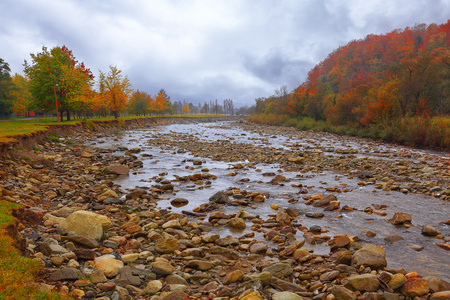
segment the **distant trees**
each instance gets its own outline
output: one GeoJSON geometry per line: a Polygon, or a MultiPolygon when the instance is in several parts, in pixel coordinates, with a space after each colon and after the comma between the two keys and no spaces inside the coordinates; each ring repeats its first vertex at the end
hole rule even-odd
{"type": "MultiPolygon", "coordinates": [[[[352,41],[329,54],[327,58],[315,66],[308,74],[306,81],[290,92],[282,86],[272,97],[255,99],[255,110],[257,114],[276,115],[296,118],[313,117],[316,121],[323,120],[332,125],[351,126],[357,128],[370,128],[374,133],[396,124],[401,127],[408,123],[419,124],[411,119],[417,117],[428,119],[434,116],[450,115],[450,20],[446,23],[441,25],[432,24],[428,26],[422,24],[402,30],[398,30],[382,35],[369,35],[362,40],[352,41]]],[[[427,121],[426,126],[438,126],[427,121]]],[[[419,137],[423,140],[429,137],[419,137]]],[[[389,132],[382,135],[391,135],[389,132]]]]}
{"type": "Polygon", "coordinates": [[[353,41],[329,54],[327,58],[312,69],[308,74],[307,80],[292,92],[288,92],[285,86],[275,91],[275,95],[265,99],[256,99],[256,112],[264,113],[287,114],[293,116],[311,116],[317,120],[326,119],[337,125],[356,124],[363,126],[397,118],[420,115],[426,110],[430,115],[450,114],[450,21],[445,24],[426,26],[422,24],[402,30],[397,30],[384,35],[369,35],[364,40],[353,41]]]}

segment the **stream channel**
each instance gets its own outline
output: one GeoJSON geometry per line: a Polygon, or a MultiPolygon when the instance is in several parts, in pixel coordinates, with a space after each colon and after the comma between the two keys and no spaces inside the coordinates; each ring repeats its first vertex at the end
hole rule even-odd
{"type": "MultiPolygon", "coordinates": [[[[421,226],[431,224],[446,237],[450,237],[450,226],[443,223],[450,218],[449,202],[431,196],[418,193],[402,193],[398,191],[374,191],[374,185],[358,186],[360,179],[331,171],[316,173],[305,173],[281,171],[278,164],[257,164],[249,168],[237,169],[233,168],[238,162],[228,162],[213,160],[207,157],[196,157],[191,153],[182,149],[174,149],[168,145],[155,145],[151,140],[161,135],[183,135],[187,139],[194,139],[204,142],[223,140],[279,149],[288,149],[294,145],[308,149],[334,147],[358,149],[356,157],[367,156],[376,156],[383,159],[392,159],[392,155],[401,151],[412,151],[412,160],[423,155],[449,157],[448,153],[431,153],[414,149],[409,149],[372,142],[369,148],[366,140],[342,137],[320,133],[315,133],[316,138],[306,139],[297,139],[291,135],[267,134],[254,131],[245,131],[236,122],[220,122],[204,123],[195,123],[166,125],[125,131],[115,136],[105,136],[86,144],[91,147],[115,149],[114,155],[123,155],[125,151],[116,151],[121,147],[142,149],[140,153],[136,154],[143,163],[144,167],[125,176],[118,177],[114,182],[124,190],[136,188],[149,188],[155,184],[155,179],[162,176],[174,184],[175,189],[173,193],[164,194],[158,202],[158,207],[176,212],[189,211],[204,203],[218,191],[224,191],[232,187],[250,191],[270,191],[270,196],[265,202],[257,203],[251,207],[222,205],[221,210],[228,215],[235,213],[242,209],[265,220],[277,213],[269,206],[273,203],[277,203],[281,209],[291,207],[300,211],[299,222],[308,228],[317,225],[329,232],[323,234],[331,237],[336,234],[346,234],[358,236],[361,244],[369,243],[380,245],[385,249],[389,268],[404,268],[407,272],[416,271],[422,276],[436,276],[450,282],[450,252],[435,245],[444,241],[421,235],[421,226]],[[321,212],[321,208],[305,205],[298,187],[291,186],[301,184],[308,187],[309,196],[317,193],[328,194],[324,188],[331,186],[344,186],[351,192],[335,194],[342,207],[346,205],[356,208],[352,211],[326,211],[323,218],[308,218],[303,214],[321,212]],[[202,172],[205,167],[218,178],[207,184],[200,186],[194,184],[176,181],[176,176],[184,176],[202,172]],[[412,228],[396,227],[388,222],[395,212],[403,212],[412,215],[412,228]],[[365,213],[364,209],[375,203],[387,206],[386,216],[365,213]],[[271,185],[270,178],[262,175],[269,172],[285,176],[290,181],[283,184],[271,185]],[[170,201],[176,198],[184,198],[190,200],[186,206],[178,208],[171,206],[170,201]],[[384,238],[395,235],[401,236],[403,240],[388,243],[384,238]],[[414,244],[424,247],[422,251],[415,251],[407,244],[414,244]],[[371,237],[366,236],[367,231],[375,232],[377,236],[371,237]],[[193,165],[195,159],[203,161],[202,165],[193,165]],[[226,176],[233,171],[236,176],[226,176]]],[[[224,237],[228,235],[239,237],[250,231],[251,222],[247,220],[247,227],[244,231],[236,232],[225,226],[215,226],[210,234],[217,233],[224,237]]],[[[317,254],[329,254],[329,246],[325,243],[312,245],[306,242],[305,247],[317,254]]],[[[296,236],[297,240],[303,240],[303,231],[297,230],[296,236]]],[[[264,240],[263,234],[256,232],[255,238],[264,240]]],[[[269,242],[269,248],[278,248],[275,243],[269,242]]],[[[338,155],[334,151],[323,155],[338,155]]],[[[244,166],[249,162],[241,161],[244,166]]],[[[199,221],[190,216],[193,221],[199,221]]]]}

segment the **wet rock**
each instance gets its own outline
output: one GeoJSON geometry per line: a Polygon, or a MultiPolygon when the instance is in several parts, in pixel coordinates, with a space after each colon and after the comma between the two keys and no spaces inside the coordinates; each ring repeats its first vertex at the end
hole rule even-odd
{"type": "Polygon", "coordinates": [[[417,251],[421,251],[425,248],[422,246],[417,244],[409,243],[406,245],[413,250],[417,251]]]}
{"type": "Polygon", "coordinates": [[[348,236],[340,235],[335,235],[333,239],[328,242],[330,243],[328,243],[331,249],[332,250],[340,248],[346,248],[350,245],[351,241],[351,240],[348,236]]]}
{"type": "Polygon", "coordinates": [[[162,300],[188,300],[189,298],[189,296],[185,293],[181,291],[174,291],[172,292],[171,292],[162,298],[162,300]]]}
{"type": "Polygon", "coordinates": [[[171,201],[171,205],[175,207],[182,207],[188,204],[190,202],[186,199],[182,198],[177,198],[171,201]]]}
{"type": "Polygon", "coordinates": [[[330,194],[320,199],[317,199],[313,201],[312,205],[315,207],[323,207],[328,205],[333,201],[337,201],[337,200],[336,196],[330,194]]]}
{"type": "Polygon", "coordinates": [[[422,227],[421,233],[426,236],[430,236],[432,237],[436,236],[440,234],[439,232],[434,226],[430,225],[426,225],[422,227]]]}
{"type": "Polygon", "coordinates": [[[321,275],[320,276],[319,280],[323,282],[326,281],[332,281],[337,278],[340,274],[340,272],[336,270],[328,272],[327,272],[321,275]]]}
{"type": "Polygon", "coordinates": [[[139,277],[132,274],[131,269],[129,266],[125,266],[119,270],[119,276],[121,281],[127,283],[125,284],[130,284],[135,286],[139,286],[141,283],[141,281],[139,277]]]}
{"type": "Polygon", "coordinates": [[[389,220],[392,224],[397,225],[401,225],[405,223],[411,223],[412,219],[410,214],[404,213],[395,213],[393,217],[389,220]]]}
{"type": "Polygon", "coordinates": [[[286,212],[282,211],[281,211],[277,213],[275,218],[278,223],[282,226],[286,226],[291,224],[291,217],[286,212]]]}
{"type": "Polygon", "coordinates": [[[168,275],[165,279],[165,282],[168,284],[174,284],[188,285],[188,282],[182,277],[176,274],[170,274],[172,275],[168,275]]]}
{"type": "Polygon", "coordinates": [[[364,274],[360,275],[357,275],[349,277],[344,280],[343,281],[345,287],[350,289],[352,290],[369,292],[373,292],[377,290],[380,284],[376,275],[368,274],[364,274]]]}
{"type": "Polygon", "coordinates": [[[94,239],[90,239],[82,236],[75,235],[73,236],[62,237],[63,240],[67,240],[86,247],[89,248],[95,248],[99,247],[99,243],[94,239]]]}
{"type": "Polygon", "coordinates": [[[229,235],[223,238],[220,238],[215,241],[216,244],[220,246],[225,246],[238,245],[239,243],[239,242],[238,238],[229,235]]]}
{"type": "Polygon", "coordinates": [[[260,243],[256,242],[256,243],[251,244],[249,248],[250,253],[255,254],[265,254],[268,249],[268,245],[265,243],[260,243]]]}
{"type": "Polygon", "coordinates": [[[220,191],[218,192],[209,198],[209,201],[214,203],[221,204],[225,204],[229,202],[229,197],[222,191],[220,191]]]}
{"type": "Polygon", "coordinates": [[[159,275],[168,275],[172,274],[175,270],[175,269],[168,261],[164,261],[160,260],[161,261],[156,261],[151,264],[152,268],[152,272],[153,272],[159,275]]]}
{"type": "Polygon", "coordinates": [[[336,300],[356,300],[357,298],[356,294],[343,286],[334,286],[331,291],[331,292],[334,296],[336,300]]]}
{"type": "Polygon", "coordinates": [[[59,269],[52,273],[48,278],[49,281],[55,281],[74,280],[78,280],[79,278],[77,272],[76,273],[75,269],[69,268],[62,268],[64,269],[59,269]]]}
{"type": "Polygon", "coordinates": [[[397,273],[393,275],[392,276],[388,282],[388,286],[393,290],[395,290],[399,288],[405,284],[407,280],[404,274],[398,273],[397,273]]]}
{"type": "Polygon", "coordinates": [[[147,191],[143,189],[137,189],[130,192],[126,195],[126,199],[131,200],[129,199],[134,199],[139,198],[144,195],[147,194],[147,191]]]}
{"type": "Polygon", "coordinates": [[[229,220],[227,224],[228,224],[229,227],[235,229],[242,230],[246,228],[246,224],[244,220],[245,219],[239,218],[233,218],[229,220]]]}
{"type": "Polygon", "coordinates": [[[117,164],[113,164],[115,165],[111,165],[105,168],[105,171],[112,174],[119,175],[126,175],[129,173],[129,169],[128,166],[117,164]]]}
{"type": "Polygon", "coordinates": [[[226,275],[223,281],[224,284],[228,284],[236,282],[242,280],[244,276],[244,272],[240,270],[234,270],[226,275]]]}
{"type": "Polygon", "coordinates": [[[446,300],[450,299],[450,290],[448,290],[446,291],[437,292],[432,294],[431,294],[429,299],[432,300],[446,300]]]}
{"type": "Polygon", "coordinates": [[[108,217],[91,212],[87,211],[76,211],[67,217],[65,224],[61,224],[69,231],[74,231],[76,234],[84,237],[90,239],[100,240],[102,237],[105,231],[112,227],[112,224],[108,217]]]}
{"type": "Polygon", "coordinates": [[[305,240],[301,240],[303,241],[296,241],[290,245],[285,248],[284,250],[280,251],[279,255],[281,256],[281,257],[290,255],[294,253],[295,251],[296,250],[301,247],[305,244],[305,240]]]}
{"type": "Polygon", "coordinates": [[[293,273],[293,269],[292,268],[289,264],[285,263],[275,263],[263,269],[262,272],[268,272],[272,274],[273,276],[278,277],[282,277],[291,275],[293,273]]]}
{"type": "Polygon", "coordinates": [[[149,281],[144,289],[145,293],[150,294],[150,295],[155,294],[161,290],[163,285],[161,281],[157,280],[152,280],[150,281],[149,281]]]}
{"type": "Polygon", "coordinates": [[[373,269],[378,269],[386,267],[387,263],[386,259],[386,255],[384,249],[379,246],[369,244],[356,251],[353,255],[351,265],[358,267],[362,265],[369,267],[373,269]]]}
{"type": "Polygon", "coordinates": [[[425,276],[427,277],[423,277],[423,278],[427,283],[431,291],[435,293],[438,292],[450,290],[450,283],[443,280],[437,277],[433,276],[425,276]]]}
{"type": "Polygon", "coordinates": [[[427,294],[429,292],[429,288],[427,282],[421,278],[419,277],[413,277],[408,279],[406,283],[400,288],[400,292],[405,296],[413,298],[413,297],[420,296],[427,294]]]}
{"type": "Polygon", "coordinates": [[[174,238],[164,238],[158,240],[155,245],[155,248],[158,253],[165,254],[172,253],[176,250],[179,250],[180,246],[180,241],[174,238]]]}
{"type": "Polygon", "coordinates": [[[270,272],[266,271],[263,272],[254,274],[251,274],[245,275],[245,280],[257,280],[261,282],[262,284],[262,285],[266,286],[272,283],[272,275],[270,272]]]}
{"type": "Polygon", "coordinates": [[[203,271],[206,271],[210,269],[214,266],[212,262],[208,261],[198,260],[191,260],[185,263],[186,268],[187,267],[203,271]]]}

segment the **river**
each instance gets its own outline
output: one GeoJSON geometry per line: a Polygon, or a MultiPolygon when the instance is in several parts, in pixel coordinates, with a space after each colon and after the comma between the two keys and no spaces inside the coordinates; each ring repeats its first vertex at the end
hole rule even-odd
{"type": "MultiPolygon", "coordinates": [[[[105,136],[89,143],[88,146],[114,150],[114,155],[123,155],[125,151],[116,151],[119,146],[129,149],[140,148],[141,152],[137,154],[144,167],[125,176],[118,177],[114,182],[126,190],[138,187],[147,189],[162,181],[169,182],[175,185],[174,192],[162,196],[157,205],[162,209],[169,209],[175,212],[190,211],[204,203],[218,191],[232,190],[249,191],[267,191],[271,194],[267,201],[246,207],[226,205],[220,208],[227,214],[235,213],[242,209],[265,220],[277,212],[269,206],[275,202],[281,208],[295,208],[301,212],[298,223],[309,228],[315,225],[320,226],[325,232],[321,235],[331,237],[336,234],[347,234],[359,237],[361,244],[369,243],[381,245],[386,251],[389,268],[404,268],[407,272],[416,271],[423,276],[437,276],[445,280],[450,281],[450,252],[436,245],[445,241],[421,235],[422,225],[431,224],[445,237],[450,237],[450,226],[444,223],[450,216],[449,202],[422,193],[406,193],[376,189],[374,184],[360,185],[361,179],[346,172],[326,170],[303,172],[284,170],[278,163],[256,163],[245,160],[232,162],[217,160],[217,155],[196,156],[178,143],[167,143],[169,139],[196,141],[204,147],[210,143],[224,142],[223,152],[238,151],[247,145],[253,149],[269,149],[277,155],[286,150],[302,153],[317,154],[322,161],[328,157],[344,155],[352,157],[355,163],[372,159],[396,162],[403,160],[413,162],[424,158],[437,161],[449,159],[449,153],[432,152],[378,143],[363,139],[336,136],[331,134],[306,133],[282,129],[272,133],[255,129],[246,131],[245,127],[233,122],[197,123],[173,124],[125,131],[116,136],[105,136]],[[303,189],[308,195],[334,193],[342,207],[351,207],[355,210],[328,211],[305,204],[304,194],[298,192],[303,189]],[[177,176],[186,176],[207,171],[216,176],[215,180],[206,181],[202,184],[186,183],[177,180],[177,176]],[[410,228],[394,226],[388,221],[396,211],[412,215],[412,224],[410,228]],[[288,181],[273,185],[266,173],[282,174],[288,181]],[[183,198],[190,200],[186,206],[179,208],[171,206],[170,199],[183,198]],[[373,207],[385,207],[385,216],[363,212],[368,207],[373,207]],[[305,214],[323,212],[324,218],[308,218],[305,214]],[[396,235],[403,240],[388,242],[385,238],[396,235]],[[423,247],[421,251],[412,250],[411,244],[423,247]],[[347,192],[339,193],[327,192],[346,188],[347,192]],[[201,165],[194,164],[194,160],[201,161],[201,165]],[[240,163],[244,168],[235,167],[240,163]]],[[[222,236],[231,235],[239,237],[250,231],[251,221],[245,231],[235,232],[224,226],[215,226],[212,232],[222,236]]],[[[312,245],[308,243],[304,246],[318,254],[330,253],[326,243],[312,245]]],[[[298,240],[303,240],[303,232],[299,230],[295,234],[298,240]]],[[[264,239],[262,233],[256,232],[256,238],[264,239]]]]}

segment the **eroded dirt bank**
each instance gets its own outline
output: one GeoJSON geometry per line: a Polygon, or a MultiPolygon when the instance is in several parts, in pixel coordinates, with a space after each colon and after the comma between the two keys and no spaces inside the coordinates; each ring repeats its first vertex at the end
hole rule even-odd
{"type": "MultiPolygon", "coordinates": [[[[371,244],[371,237],[377,234],[377,228],[371,228],[363,234],[329,235],[325,226],[308,226],[306,219],[330,217],[339,219],[357,209],[369,216],[384,216],[395,213],[381,202],[361,208],[340,203],[341,194],[352,194],[353,187],[344,182],[343,178],[355,179],[357,187],[371,187],[375,193],[388,192],[393,196],[423,194],[443,202],[442,210],[448,210],[449,157],[411,150],[393,151],[388,147],[374,151],[375,144],[362,149],[355,146],[356,140],[316,133],[301,133],[292,129],[262,126],[242,122],[233,124],[217,124],[238,130],[226,138],[202,139],[204,135],[187,132],[153,131],[154,124],[140,136],[116,137],[105,147],[106,141],[115,129],[102,131],[75,130],[68,136],[53,136],[38,143],[34,149],[12,151],[2,163],[1,191],[3,199],[25,204],[38,222],[23,223],[21,234],[25,241],[25,251],[47,269],[47,276],[41,287],[71,294],[74,298],[103,299],[295,299],[400,299],[416,297],[438,299],[449,297],[449,284],[436,276],[420,277],[421,270],[405,270],[400,267],[392,268],[387,264],[384,248],[371,244]],[[148,174],[138,187],[118,185],[120,177],[126,180],[145,172],[148,160],[163,150],[163,157],[186,153],[192,157],[180,162],[184,172],[148,174]],[[196,200],[180,197],[187,191],[206,191],[218,181],[218,175],[234,178],[235,184],[201,199],[193,209],[188,205],[196,200]],[[330,171],[335,172],[336,184],[322,183],[322,187],[311,187],[299,180],[330,171]],[[271,193],[269,184],[286,189],[284,201],[273,201],[275,192],[271,193]],[[228,170],[225,175],[207,165],[209,161],[225,162],[228,170]],[[326,254],[311,250],[310,245],[326,245],[329,249],[326,254]],[[270,212],[266,215],[253,213],[270,201],[270,212]],[[274,164],[278,167],[272,173],[263,168],[274,164]],[[244,135],[250,135],[251,144],[240,140],[244,135]],[[248,175],[253,171],[261,174],[262,179],[248,175]],[[285,137],[272,145],[269,140],[285,137]],[[85,146],[87,141],[96,141],[96,145],[85,146]],[[217,234],[226,228],[231,234],[217,234]],[[259,188],[258,184],[267,184],[267,189],[259,188]],[[292,173],[298,174],[298,180],[292,177],[292,173]]],[[[449,249],[448,220],[438,219],[423,226],[423,234],[434,241],[436,249],[449,249]]],[[[415,226],[410,214],[399,211],[390,218],[389,225],[406,231],[415,226]]],[[[390,235],[386,243],[393,243],[404,237],[400,234],[390,235]]],[[[167,119],[158,124],[169,124],[175,121],[167,119]]]]}

